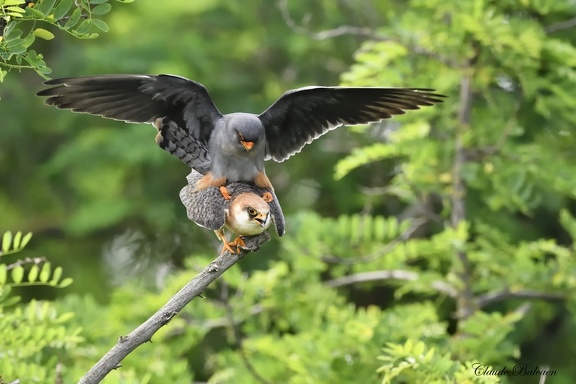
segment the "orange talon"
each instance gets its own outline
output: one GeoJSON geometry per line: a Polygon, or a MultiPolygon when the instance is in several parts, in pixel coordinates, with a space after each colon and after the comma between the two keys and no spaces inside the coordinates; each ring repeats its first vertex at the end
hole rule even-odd
{"type": "Polygon", "coordinates": [[[273,201],[273,195],[269,192],[265,192],[262,196],[263,200],[269,203],[273,201]]]}
{"type": "Polygon", "coordinates": [[[236,254],[238,250],[233,249],[232,246],[235,246],[234,242],[230,242],[223,241],[223,246],[221,254],[224,254],[226,250],[227,251],[228,251],[232,254],[236,254]]]}
{"type": "Polygon", "coordinates": [[[232,254],[236,254],[238,250],[234,250],[232,247],[233,244],[235,246],[234,242],[228,242],[225,237],[224,231],[221,227],[221,229],[217,230],[214,231],[218,239],[223,242],[223,247],[221,253],[222,254],[223,254],[227,251],[228,251],[232,254]]]}
{"type": "Polygon", "coordinates": [[[246,245],[243,238],[240,236],[239,236],[230,244],[234,244],[238,250],[241,247],[245,247],[246,245]]]}
{"type": "Polygon", "coordinates": [[[230,192],[228,190],[225,186],[220,186],[220,191],[225,200],[230,200],[231,198],[230,192]]]}

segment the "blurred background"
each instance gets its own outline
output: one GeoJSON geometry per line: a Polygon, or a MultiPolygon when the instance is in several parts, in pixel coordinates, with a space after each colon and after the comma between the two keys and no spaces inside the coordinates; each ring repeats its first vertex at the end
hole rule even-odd
{"type": "MultiPolygon", "coordinates": [[[[96,39],[79,39],[42,24],[57,36],[48,42],[37,38],[33,48],[42,54],[54,78],[108,73],[175,74],[202,82],[222,113],[241,111],[259,114],[288,89],[311,85],[342,85],[434,88],[449,97],[445,103],[368,127],[341,128],[306,146],[301,153],[282,163],[265,164],[287,219],[287,237],[271,241],[230,270],[206,294],[206,301],[194,301],[150,344],[140,348],[105,382],[150,383],[331,383],[372,382],[537,383],[541,376],[477,376],[471,366],[475,361],[499,369],[521,363],[559,370],[549,383],[570,383],[576,373],[571,363],[576,354],[572,341],[576,335],[576,264],[573,243],[576,233],[576,166],[574,125],[576,121],[576,3],[572,0],[447,1],[443,0],[253,0],[235,1],[213,0],[139,0],[129,4],[113,2],[111,12],[103,16],[110,30],[96,39]],[[233,306],[241,320],[228,317],[233,306]]],[[[128,333],[214,258],[218,244],[214,234],[189,221],[177,194],[185,184],[189,168],[155,145],[153,126],[112,121],[48,107],[35,95],[44,80],[31,70],[11,70],[0,85],[0,231],[34,232],[23,257],[45,257],[75,281],[63,290],[44,286],[15,289],[24,301],[51,300],[58,311],[75,313],[71,324],[84,339],[66,345],[67,353],[52,345],[38,358],[51,376],[60,362],[65,381],[80,377],[122,334],[128,333]]]]}

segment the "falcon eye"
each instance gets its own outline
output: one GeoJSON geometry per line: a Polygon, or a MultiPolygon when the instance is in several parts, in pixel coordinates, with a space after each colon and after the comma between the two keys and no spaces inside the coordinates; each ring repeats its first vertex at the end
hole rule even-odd
{"type": "Polygon", "coordinates": [[[253,207],[248,207],[247,209],[248,213],[251,217],[255,217],[257,214],[257,213],[256,209],[252,208],[253,207]]]}

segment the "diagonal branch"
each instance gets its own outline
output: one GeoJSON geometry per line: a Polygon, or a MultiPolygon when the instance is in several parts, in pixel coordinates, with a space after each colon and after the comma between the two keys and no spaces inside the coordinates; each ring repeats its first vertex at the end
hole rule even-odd
{"type": "Polygon", "coordinates": [[[250,251],[255,251],[264,243],[270,239],[270,235],[266,231],[260,235],[246,238],[246,249],[242,249],[239,254],[232,255],[228,252],[220,255],[207,267],[189,282],[160,309],[146,321],[126,336],[121,336],[115,346],[98,361],[79,382],[79,384],[97,384],[112,370],[121,367],[120,363],[125,357],[139,346],[151,340],[152,336],[162,327],[168,324],[172,318],[176,315],[191,301],[198,296],[214,281],[250,251]]]}

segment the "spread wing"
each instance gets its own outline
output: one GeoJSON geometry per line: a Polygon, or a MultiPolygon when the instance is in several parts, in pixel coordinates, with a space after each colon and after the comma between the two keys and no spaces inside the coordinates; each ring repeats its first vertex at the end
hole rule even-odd
{"type": "Polygon", "coordinates": [[[46,104],[55,106],[57,108],[70,110],[128,122],[153,123],[159,118],[163,118],[165,123],[172,121],[188,135],[195,141],[201,143],[206,147],[215,124],[222,116],[213,102],[204,86],[200,83],[177,76],[167,75],[97,75],[95,76],[77,77],[48,80],[44,84],[51,87],[37,93],[38,96],[47,96],[46,104]]]}
{"type": "Polygon", "coordinates": [[[288,91],[264,112],[259,117],[265,127],[268,146],[267,151],[268,158],[280,162],[301,151],[303,147],[330,130],[342,125],[362,124],[379,121],[400,114],[404,114],[406,110],[415,110],[422,106],[429,106],[442,102],[445,96],[434,93],[434,89],[416,88],[384,88],[324,87],[306,87],[288,91]]]}

